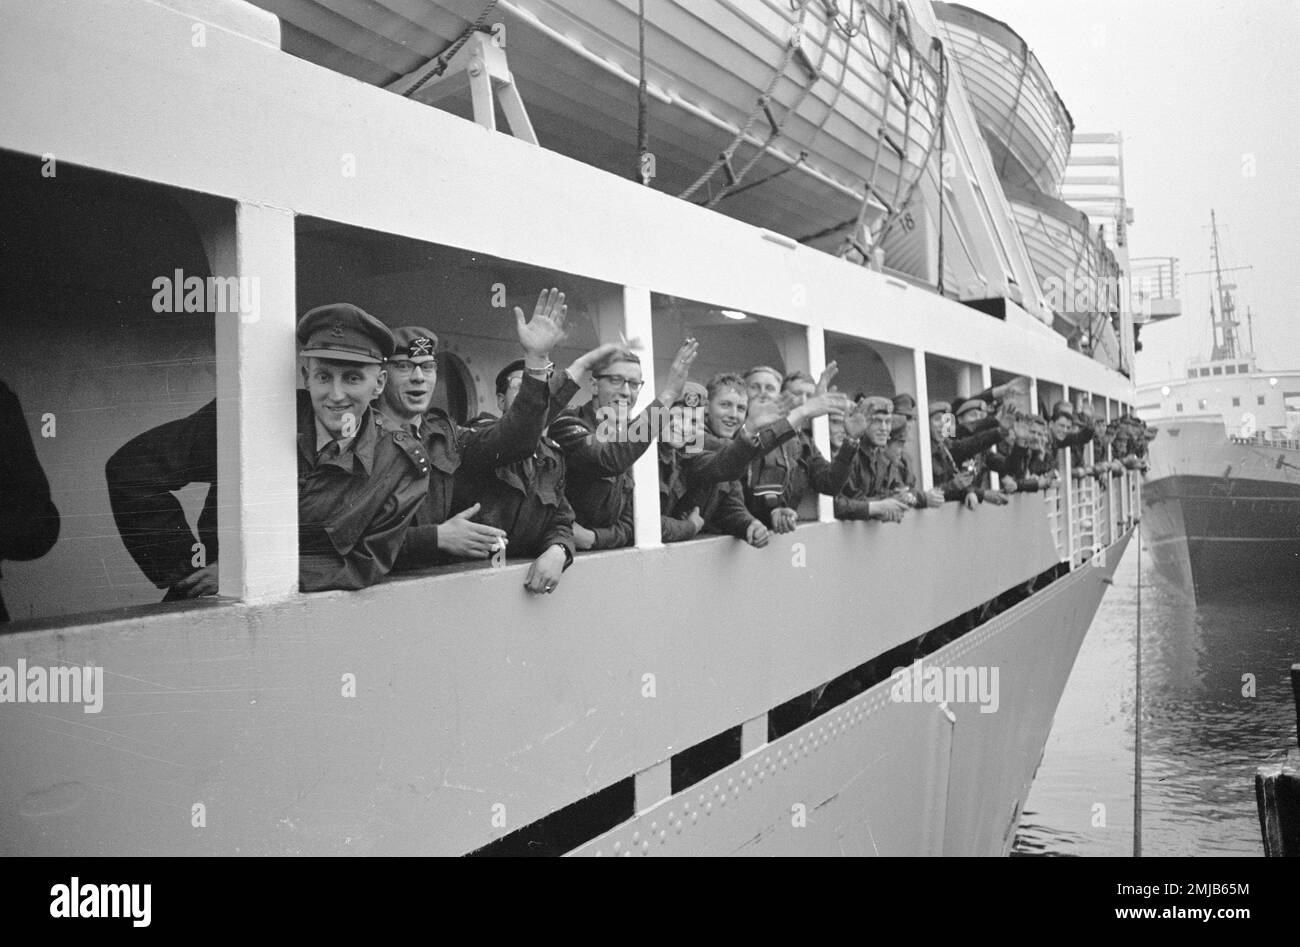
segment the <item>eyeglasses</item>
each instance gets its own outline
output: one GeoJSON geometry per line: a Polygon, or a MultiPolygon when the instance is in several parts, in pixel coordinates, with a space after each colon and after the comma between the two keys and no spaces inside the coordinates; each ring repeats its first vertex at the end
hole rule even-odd
{"type": "Polygon", "coordinates": [[[412,374],[416,369],[420,369],[424,374],[431,374],[436,370],[435,366],[435,362],[431,361],[423,363],[417,363],[407,360],[390,361],[388,364],[389,369],[398,375],[404,376],[412,374]]]}
{"type": "Polygon", "coordinates": [[[868,423],[871,425],[875,425],[887,427],[892,426],[893,419],[891,415],[886,415],[882,416],[873,416],[868,418],[868,423]]]}
{"type": "Polygon", "coordinates": [[[645,382],[640,380],[636,380],[617,374],[603,374],[594,376],[598,379],[603,379],[608,381],[611,386],[617,389],[627,385],[632,392],[637,392],[644,386],[645,382]]]}

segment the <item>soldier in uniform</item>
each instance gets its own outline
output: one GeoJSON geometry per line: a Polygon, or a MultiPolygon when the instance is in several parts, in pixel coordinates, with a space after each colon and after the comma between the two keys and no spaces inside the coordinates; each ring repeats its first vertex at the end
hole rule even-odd
{"type": "MultiPolygon", "coordinates": [[[[4,446],[0,456],[0,560],[32,560],[45,555],[56,542],[60,531],[60,515],[52,501],[48,482],[35,451],[19,400],[7,385],[0,381],[0,433],[4,446]]],[[[0,622],[7,622],[10,617],[0,597],[0,622]]]]}
{"type": "Polygon", "coordinates": [[[564,450],[566,467],[566,496],[574,510],[574,543],[578,550],[618,548],[633,544],[633,464],[657,437],[673,405],[678,401],[699,348],[695,339],[687,339],[677,352],[665,383],[653,401],[636,418],[627,418],[643,385],[640,359],[625,348],[611,353],[593,372],[590,384],[592,399],[580,408],[564,411],[550,426],[549,435],[564,450]]]}
{"type": "Polygon", "coordinates": [[[766,366],[755,367],[746,373],[750,406],[756,407],[773,399],[773,389],[792,407],[790,416],[798,419],[792,426],[793,436],[779,441],[778,447],[752,460],[743,481],[746,504],[751,514],[778,534],[793,531],[798,521],[798,509],[810,490],[830,496],[836,495],[846,482],[862,436],[866,433],[866,420],[861,414],[850,414],[848,398],[843,393],[827,391],[837,366],[832,361],[817,383],[805,372],[796,371],[782,379],[766,366]],[[836,450],[833,462],[828,462],[815,445],[810,426],[811,419],[822,414],[834,414],[840,417],[845,428],[845,436],[836,450]]]}
{"type": "MultiPolygon", "coordinates": [[[[428,459],[421,445],[407,432],[384,432],[368,405],[385,387],[384,359],[393,354],[393,336],[386,326],[357,306],[337,303],[310,310],[297,325],[305,389],[297,393],[299,564],[301,590],[356,589],[372,584],[391,569],[407,527],[427,491],[428,459]]],[[[169,592],[165,601],[216,593],[215,495],[217,438],[215,401],[189,417],[156,428],[130,441],[109,460],[106,471],[112,508],[126,546],[148,577],[169,592]],[[199,533],[206,534],[206,565],[195,568],[192,535],[173,492],[194,481],[211,484],[199,533]]]]}
{"type": "MultiPolygon", "coordinates": [[[[431,463],[428,495],[408,529],[396,566],[399,570],[434,566],[464,559],[483,559],[504,545],[506,530],[474,519],[481,509],[477,503],[453,515],[454,478],[458,471],[465,477],[491,476],[494,469],[531,458],[545,426],[550,399],[547,382],[537,373],[524,373],[518,396],[498,423],[462,431],[445,412],[430,405],[437,380],[436,367],[437,335],[422,327],[402,327],[394,332],[396,350],[386,364],[390,376],[376,408],[382,425],[391,432],[407,431],[421,443],[431,463]]],[[[541,291],[531,321],[525,322],[523,309],[514,308],[517,333],[529,364],[543,366],[549,363],[549,350],[563,338],[564,294],[555,289],[541,291]]]]}
{"type": "MultiPolygon", "coordinates": [[[[572,563],[574,553],[572,509],[565,495],[565,454],[549,436],[541,434],[527,458],[497,466],[487,473],[472,473],[467,469],[458,470],[454,479],[453,508],[460,510],[478,506],[478,520],[505,532],[511,554],[535,558],[525,578],[525,586],[531,593],[553,593],[564,570],[572,563]]],[[[498,409],[506,416],[522,393],[525,377],[540,382],[551,391],[548,413],[558,394],[567,389],[567,395],[558,395],[565,401],[577,390],[577,379],[566,378],[564,386],[550,389],[553,366],[549,362],[538,364],[535,359],[518,359],[501,369],[495,380],[498,409]]],[[[504,421],[486,412],[470,421],[468,433],[472,437],[490,437],[492,429],[504,421]]]]}
{"type": "Polygon", "coordinates": [[[874,519],[900,523],[910,504],[896,495],[903,485],[896,482],[894,466],[885,450],[892,428],[893,405],[889,398],[870,396],[863,400],[859,413],[864,415],[867,423],[866,434],[855,454],[849,476],[834,502],[835,517],[852,521],[874,519]]]}
{"type": "MultiPolygon", "coordinates": [[[[659,479],[662,542],[669,543],[690,539],[702,531],[732,535],[759,549],[769,543],[769,531],[745,509],[740,484],[726,473],[743,470],[755,449],[745,440],[724,441],[716,438],[706,442],[705,450],[697,454],[686,454],[685,445],[697,442],[709,393],[704,386],[687,382],[679,405],[685,410],[672,417],[668,434],[659,444],[659,479]]],[[[720,376],[739,382],[738,376],[720,376]]]]}
{"type": "Polygon", "coordinates": [[[997,505],[1005,505],[1008,501],[1003,492],[990,489],[988,471],[1005,474],[1006,468],[1003,456],[993,451],[1003,438],[1005,431],[1003,418],[988,415],[988,405],[981,397],[963,400],[956,412],[957,432],[954,442],[948,445],[949,452],[956,448],[955,460],[971,475],[973,487],[979,499],[997,505]]]}

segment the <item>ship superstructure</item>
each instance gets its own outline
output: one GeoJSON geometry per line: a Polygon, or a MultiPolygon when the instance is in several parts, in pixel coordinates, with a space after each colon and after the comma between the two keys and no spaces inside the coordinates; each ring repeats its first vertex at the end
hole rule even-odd
{"type": "MultiPolygon", "coordinates": [[[[44,702],[0,706],[0,852],[7,854],[459,854],[471,852],[1005,854],[1076,652],[1131,533],[1140,493],[1137,474],[1075,481],[1065,455],[1060,485],[997,509],[946,505],[893,524],[836,522],[825,497],[809,520],[760,551],[720,536],[665,547],[660,541],[654,450],[636,466],[635,546],[580,555],[554,596],[530,597],[521,587],[528,563],[470,564],[396,578],[361,592],[299,594],[294,476],[295,321],[302,311],[342,296],[396,325],[426,321],[440,334],[440,402],[459,420],[492,406],[492,376],[511,356],[509,310],[542,286],[563,285],[576,315],[573,354],[619,335],[642,340],[648,398],[684,334],[702,342],[696,377],[763,362],[817,374],[835,359],[844,389],[954,399],[1021,375],[1031,378],[1029,410],[1085,395],[1103,422],[1131,409],[1132,318],[1122,297],[1100,310],[1118,344],[1098,355],[1102,331],[1053,306],[1029,232],[988,140],[992,129],[933,7],[880,1],[840,10],[821,3],[630,3],[311,2],[14,0],[0,42],[4,98],[0,143],[27,282],[6,285],[9,379],[34,420],[59,419],[40,448],[66,532],[47,559],[5,566],[5,594],[17,621],[0,636],[0,666],[101,666],[106,682],[101,712],[44,702]],[[126,437],[190,411],[217,395],[220,596],[161,608],[114,535],[95,470],[126,437]],[[864,668],[900,660],[919,686],[914,700],[881,677],[805,723],[782,729],[774,711],[864,668]],[[190,276],[237,293],[233,306],[159,311],[155,281],[190,276]],[[91,351],[95,361],[51,385],[46,355],[91,351]],[[968,699],[930,699],[920,682],[969,682],[968,699]],[[932,651],[926,636],[969,617],[968,630],[932,651]],[[647,149],[632,131],[642,104],[656,131],[647,149]],[[75,49],[76,69],[50,69],[75,49]]],[[[1018,164],[1059,176],[1069,145],[1056,123],[1048,141],[997,138],[1018,164]]],[[[931,484],[929,428],[917,425],[913,447],[924,484],[931,484]]],[[[1021,49],[1021,80],[1041,85],[1046,72],[1021,49]]]]}
{"type": "Polygon", "coordinates": [[[1244,328],[1236,303],[1236,287],[1221,259],[1217,219],[1211,211],[1211,349],[1209,357],[1194,357],[1186,363],[1185,376],[1139,387],[1137,412],[1161,432],[1151,448],[1151,464],[1144,500],[1149,522],[1149,545],[1163,571],[1188,588],[1205,593],[1257,581],[1293,581],[1300,576],[1300,371],[1264,371],[1259,368],[1253,348],[1253,326],[1249,308],[1244,328]]]}

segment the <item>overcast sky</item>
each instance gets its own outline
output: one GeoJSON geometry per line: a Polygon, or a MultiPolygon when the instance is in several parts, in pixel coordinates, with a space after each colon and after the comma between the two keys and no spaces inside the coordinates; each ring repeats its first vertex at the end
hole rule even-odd
{"type": "MultiPolygon", "coordinates": [[[[1261,368],[1300,368],[1300,300],[1296,291],[1300,266],[1300,0],[967,0],[966,5],[1007,23],[1029,42],[1074,118],[1076,131],[1118,131],[1124,134],[1124,167],[1127,198],[1137,217],[1129,232],[1131,256],[1177,256],[1183,274],[1210,268],[1210,209],[1218,214],[1223,265],[1252,265],[1255,269],[1234,274],[1244,341],[1246,305],[1253,309],[1255,349],[1261,368]]],[[[1208,277],[1182,277],[1183,317],[1145,328],[1137,367],[1139,384],[1180,375],[1189,354],[1209,355],[1208,277]]]]}

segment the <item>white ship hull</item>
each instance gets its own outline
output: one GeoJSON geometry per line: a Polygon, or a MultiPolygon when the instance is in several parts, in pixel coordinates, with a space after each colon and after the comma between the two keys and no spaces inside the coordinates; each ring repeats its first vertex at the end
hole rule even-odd
{"type": "MultiPolygon", "coordinates": [[[[636,466],[635,547],[579,556],[553,597],[524,593],[528,562],[467,566],[401,577],[360,592],[299,595],[294,443],[295,325],[301,310],[343,294],[397,325],[428,318],[464,367],[467,403],[482,407],[495,371],[511,357],[509,310],[490,303],[498,279],[521,305],[542,284],[569,287],[582,340],[641,337],[647,378],[661,377],[683,330],[709,312],[710,371],[760,351],[817,375],[834,352],[846,383],[913,392],[919,403],[981,389],[996,370],[1091,393],[1111,418],[1132,398],[1128,380],[1065,346],[1010,300],[996,319],[897,279],[836,258],[285,54],[265,11],[235,3],[12,0],[0,42],[0,84],[27,91],[0,104],[0,146],[36,183],[23,206],[53,199],[38,170],[47,152],[84,195],[123,201],[121,246],[39,232],[78,277],[112,268],[114,251],[142,254],[145,275],[163,254],[139,234],[159,219],[204,255],[213,274],[260,279],[260,307],[248,316],[150,312],[147,278],[112,296],[140,309],[107,324],[60,305],[6,315],[7,339],[31,358],[93,339],[121,373],[163,362],[134,395],[82,424],[76,463],[49,465],[70,534],[107,517],[83,473],[165,411],[172,376],[198,390],[210,365],[217,395],[220,599],[186,606],[45,610],[0,634],[0,665],[102,667],[103,709],[36,702],[0,706],[0,854],[462,854],[506,844],[511,834],[606,798],[617,818],[560,849],[609,853],[649,839],[682,852],[1004,853],[1074,656],[1132,524],[1124,489],[1022,496],[1004,508],[917,510],[901,524],[838,524],[828,510],[759,551],[727,537],[660,546],[654,451],[636,466]],[[784,737],[768,739],[771,711],[1051,571],[1057,581],[931,656],[932,661],[999,669],[998,707],[884,704],[877,686],[784,737]],[[671,783],[674,758],[734,730],[741,756],[683,792],[671,783]],[[712,791],[717,804],[692,820],[684,803],[712,791]],[[718,308],[748,314],[731,337],[718,308]],[[788,831],[793,805],[806,805],[806,830],[788,831]],[[53,57],[71,55],[77,69],[50,71],[53,57]]],[[[5,593],[31,606],[86,585],[87,562],[108,573],[124,555],[109,526],[80,536],[82,558],[24,563],[44,584],[6,566],[5,593]]],[[[78,400],[47,381],[40,391],[66,433],[76,425],[78,400]]],[[[928,475],[928,429],[915,431],[923,481],[928,475]]]]}

